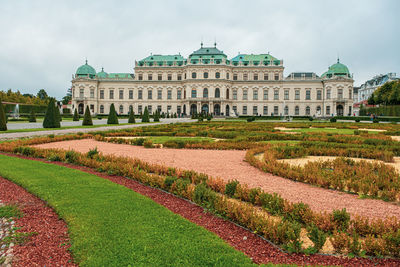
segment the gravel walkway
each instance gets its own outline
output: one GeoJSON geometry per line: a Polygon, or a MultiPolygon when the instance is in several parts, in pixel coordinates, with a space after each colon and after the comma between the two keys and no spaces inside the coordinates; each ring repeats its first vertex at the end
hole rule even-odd
{"type": "MultiPolygon", "coordinates": [[[[0,133],[0,140],[4,140],[21,138],[25,138],[37,136],[44,136],[52,134],[57,135],[69,134],[73,133],[82,132],[86,133],[90,132],[99,131],[114,130],[132,128],[148,126],[159,124],[165,124],[178,123],[191,122],[195,121],[188,118],[181,118],[177,119],[161,119],[161,123],[154,123],[134,124],[124,125],[104,126],[92,128],[74,128],[68,129],[52,130],[25,132],[8,133],[6,132],[0,133]]],[[[103,120],[104,125],[106,122],[106,120],[103,120]]],[[[79,125],[83,124],[81,121],[79,125]]]]}
{"type": "Polygon", "coordinates": [[[373,218],[384,218],[388,216],[394,216],[400,219],[400,207],[380,200],[366,199],[358,199],[356,195],[353,195],[336,191],[324,189],[265,173],[251,166],[244,161],[246,151],[222,150],[201,150],[179,149],[148,149],[141,147],[122,144],[116,144],[96,141],[91,139],[79,140],[58,142],[38,145],[38,147],[45,148],[73,149],[79,152],[86,152],[95,147],[105,154],[114,154],[120,156],[128,156],[152,163],[192,170],[209,174],[216,177],[220,177],[226,181],[236,179],[241,182],[246,183],[251,187],[259,187],[268,192],[276,192],[289,201],[307,203],[313,210],[330,212],[334,209],[340,209],[345,208],[352,214],[357,214],[373,218]]]}

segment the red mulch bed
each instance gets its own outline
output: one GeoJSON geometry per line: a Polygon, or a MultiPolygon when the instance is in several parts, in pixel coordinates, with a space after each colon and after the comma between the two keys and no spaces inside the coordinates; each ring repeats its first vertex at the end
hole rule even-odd
{"type": "Polygon", "coordinates": [[[112,176],[98,172],[86,167],[59,162],[49,162],[43,159],[32,158],[23,156],[8,154],[5,155],[46,162],[63,166],[87,172],[109,180],[115,183],[122,185],[150,198],[173,212],[206,229],[216,234],[233,247],[251,257],[254,262],[259,264],[264,263],[287,264],[310,265],[331,265],[354,266],[400,266],[400,259],[380,259],[358,258],[350,258],[326,255],[313,255],[307,256],[303,254],[290,254],[283,252],[279,249],[263,239],[249,231],[231,222],[218,217],[210,213],[204,212],[203,208],[171,194],[162,191],[139,183],[133,180],[119,176],[112,176]]]}
{"type": "Polygon", "coordinates": [[[69,245],[68,230],[64,221],[60,219],[56,213],[42,201],[29,193],[21,187],[1,177],[0,178],[0,200],[5,204],[15,204],[19,206],[25,216],[15,220],[15,227],[22,227],[17,232],[36,232],[37,234],[32,235],[27,241],[20,245],[16,244],[13,248],[13,266],[78,266],[73,263],[72,255],[68,252],[69,245]]]}

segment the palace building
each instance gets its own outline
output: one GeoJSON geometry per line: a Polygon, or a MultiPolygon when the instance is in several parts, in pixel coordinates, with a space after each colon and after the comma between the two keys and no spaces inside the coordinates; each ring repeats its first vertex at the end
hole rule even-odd
{"type": "Polygon", "coordinates": [[[283,61],[276,58],[269,54],[240,54],[230,59],[221,50],[217,49],[216,44],[212,47],[204,47],[202,43],[200,48],[185,58],[181,55],[151,55],[139,61],[135,62],[134,73],[106,73],[103,68],[99,73],[87,63],[78,68],[72,79],[72,107],[82,114],[88,105],[93,114],[108,114],[110,106],[113,102],[118,114],[128,114],[131,107],[136,114],[142,113],[147,106],[150,114],[157,109],[166,113],[176,113],[182,116],[200,112],[211,113],[217,116],[249,115],[253,116],[310,116],[323,117],[335,115],[351,115],[353,102],[353,80],[347,67],[338,61],[320,76],[313,72],[295,72],[285,76],[283,61]]]}

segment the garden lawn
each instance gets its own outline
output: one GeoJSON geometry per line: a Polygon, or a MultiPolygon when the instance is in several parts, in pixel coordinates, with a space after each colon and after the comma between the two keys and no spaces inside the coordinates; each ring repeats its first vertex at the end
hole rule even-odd
{"type": "Polygon", "coordinates": [[[177,215],[146,197],[120,185],[115,184],[103,178],[80,171],[56,165],[35,161],[0,155],[0,175],[21,186],[48,203],[68,225],[71,242],[71,248],[75,261],[81,266],[206,266],[252,266],[251,260],[242,253],[235,250],[215,235],[177,215]]]}
{"type": "Polygon", "coordinates": [[[158,144],[163,144],[168,141],[174,141],[193,142],[201,142],[203,141],[214,142],[214,140],[213,138],[203,137],[180,137],[162,136],[149,136],[151,137],[146,137],[144,138],[151,139],[153,143],[158,144]]]}

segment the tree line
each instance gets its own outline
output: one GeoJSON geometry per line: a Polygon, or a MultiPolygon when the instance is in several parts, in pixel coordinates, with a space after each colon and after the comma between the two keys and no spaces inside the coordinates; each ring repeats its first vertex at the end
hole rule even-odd
{"type": "Polygon", "coordinates": [[[374,91],[372,95],[369,97],[368,102],[369,105],[400,105],[400,80],[395,81],[387,82],[374,91]]]}

